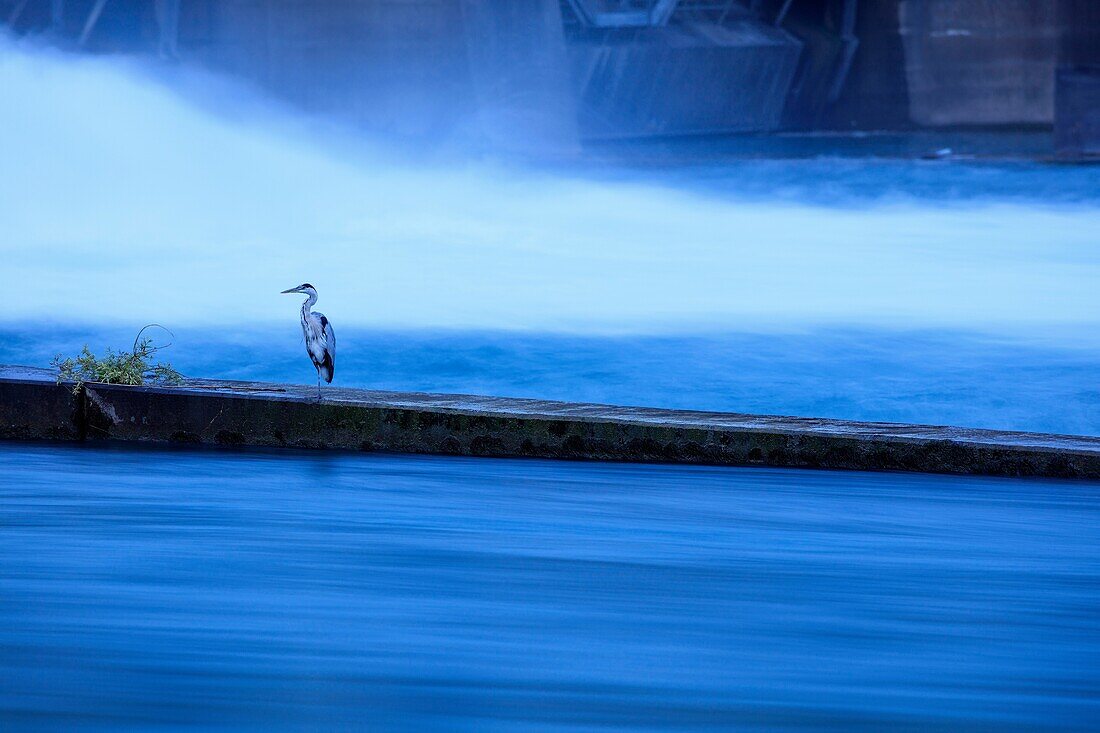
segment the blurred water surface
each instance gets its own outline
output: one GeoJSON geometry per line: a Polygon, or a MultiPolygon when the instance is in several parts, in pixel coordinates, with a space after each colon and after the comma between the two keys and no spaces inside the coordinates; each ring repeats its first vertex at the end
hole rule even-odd
{"type": "Polygon", "coordinates": [[[289,306],[278,291],[307,281],[319,287],[322,309],[337,325],[392,329],[436,328],[638,333],[832,327],[977,330],[1030,337],[1057,328],[1098,331],[1100,264],[1100,168],[1004,159],[1039,154],[1033,136],[968,134],[723,138],[613,145],[540,165],[470,152],[442,132],[417,155],[288,111],[228,81],[185,68],[150,67],[131,59],[77,56],[0,36],[0,126],[13,141],[0,157],[0,253],[6,281],[20,284],[0,315],[0,323],[87,320],[102,324],[134,321],[231,329],[278,322],[289,306]],[[963,154],[990,154],[997,159],[912,161],[913,151],[945,145],[963,154]]]}
{"type": "Polygon", "coordinates": [[[908,475],[293,453],[135,450],[0,444],[0,727],[4,730],[645,730],[1088,731],[1100,727],[1100,509],[1097,484],[908,475]]]}
{"type": "MultiPolygon", "coordinates": [[[[639,730],[1085,731],[1100,728],[1100,514],[1096,484],[919,476],[253,452],[157,451],[0,444],[0,730],[639,730]]],[[[9,299],[0,320],[0,362],[45,365],[54,354],[128,347],[141,325],[161,321],[176,333],[167,357],[192,376],[307,382],[314,378],[299,341],[297,303],[277,291],[311,280],[339,334],[338,385],[1100,434],[1100,169],[1004,160],[1049,143],[1033,135],[977,144],[973,136],[706,140],[598,150],[592,158],[537,166],[466,157],[461,150],[409,159],[314,120],[303,120],[206,75],[68,55],[0,38],[0,126],[16,141],[0,157],[0,255],[9,299]],[[941,146],[1002,159],[959,162],[886,159],[941,146]]]]}
{"type": "Polygon", "coordinates": [[[44,365],[55,354],[128,347],[141,325],[162,322],[178,336],[167,357],[192,376],[310,382],[314,377],[301,348],[296,300],[278,291],[311,281],[339,336],[338,385],[456,392],[1100,435],[1100,167],[1042,164],[1050,134],[943,131],[932,133],[713,137],[594,145],[572,157],[534,163],[472,152],[444,135],[412,152],[288,110],[231,81],[189,68],[62,53],[28,40],[0,39],[0,128],[18,142],[0,154],[0,259],[9,295],[0,317],[0,361],[44,365]],[[945,147],[964,159],[913,161],[912,156],[945,147]]]}
{"type": "MultiPolygon", "coordinates": [[[[391,331],[344,327],[337,321],[338,349],[335,385],[380,389],[494,395],[675,408],[938,424],[1100,436],[1100,343],[1087,333],[1073,346],[1064,334],[1047,341],[946,330],[909,331],[857,328],[767,332],[706,333],[658,336],[557,334],[490,331],[391,331]]],[[[217,378],[309,383],[315,376],[304,350],[294,302],[288,301],[284,326],[175,330],[175,336],[151,330],[160,343],[175,342],[163,355],[188,375],[217,378]]],[[[48,364],[53,354],[76,354],[84,343],[100,354],[107,347],[128,348],[138,327],[65,326],[48,324],[29,330],[0,327],[0,363],[48,364]]]]}

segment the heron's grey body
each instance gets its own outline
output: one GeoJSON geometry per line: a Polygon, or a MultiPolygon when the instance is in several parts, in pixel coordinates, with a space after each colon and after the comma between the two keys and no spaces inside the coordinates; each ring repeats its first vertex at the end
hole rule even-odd
{"type": "Polygon", "coordinates": [[[299,292],[307,294],[307,299],[303,302],[301,310],[301,323],[306,349],[317,371],[318,387],[318,400],[321,396],[320,382],[323,378],[326,383],[331,383],[334,375],[336,340],[332,325],[322,313],[311,311],[312,307],[319,299],[316,291],[309,283],[282,292],[287,293],[299,292]]]}

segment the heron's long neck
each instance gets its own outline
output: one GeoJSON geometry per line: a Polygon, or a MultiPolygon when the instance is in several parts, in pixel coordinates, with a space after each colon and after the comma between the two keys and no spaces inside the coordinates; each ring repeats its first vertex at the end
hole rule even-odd
{"type": "Polygon", "coordinates": [[[312,307],[317,301],[317,294],[310,294],[306,300],[303,303],[301,311],[301,315],[303,322],[307,321],[312,307]]]}

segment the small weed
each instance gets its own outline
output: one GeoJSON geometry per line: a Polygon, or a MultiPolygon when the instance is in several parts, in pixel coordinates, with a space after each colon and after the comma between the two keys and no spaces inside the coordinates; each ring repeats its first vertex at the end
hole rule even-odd
{"type": "Polygon", "coordinates": [[[153,358],[157,352],[171,345],[155,346],[152,339],[143,335],[146,330],[157,324],[150,324],[140,330],[130,351],[115,351],[108,348],[104,356],[96,357],[86,344],[76,358],[66,358],[61,355],[55,356],[51,364],[58,369],[58,383],[65,381],[75,381],[74,393],[79,391],[85,382],[131,385],[151,384],[164,386],[180,384],[183,376],[168,363],[154,362],[153,358]]]}

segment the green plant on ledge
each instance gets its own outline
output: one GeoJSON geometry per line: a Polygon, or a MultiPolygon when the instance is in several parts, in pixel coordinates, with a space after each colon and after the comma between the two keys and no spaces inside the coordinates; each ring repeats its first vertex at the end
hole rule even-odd
{"type": "Polygon", "coordinates": [[[153,326],[164,328],[151,323],[138,332],[132,350],[116,352],[108,348],[104,356],[96,357],[86,344],[76,358],[66,358],[61,355],[55,356],[51,364],[58,369],[58,382],[75,381],[74,393],[79,391],[86,382],[129,385],[155,384],[159,386],[174,385],[182,383],[182,375],[168,363],[153,362],[153,358],[157,352],[171,345],[155,346],[151,338],[143,336],[145,330],[153,326]]]}

